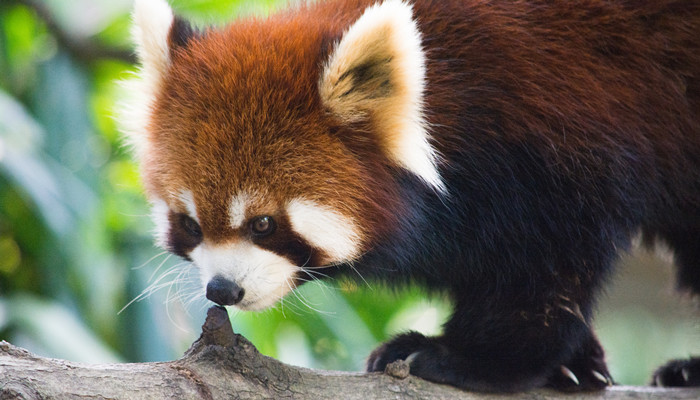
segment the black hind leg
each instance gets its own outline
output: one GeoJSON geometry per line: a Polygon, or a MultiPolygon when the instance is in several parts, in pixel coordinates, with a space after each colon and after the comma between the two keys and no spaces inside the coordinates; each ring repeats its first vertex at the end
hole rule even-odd
{"type": "MultiPolygon", "coordinates": [[[[700,295],[700,229],[679,229],[662,235],[674,251],[675,263],[678,269],[677,276],[677,288],[695,295],[700,295]]],[[[673,360],[657,369],[653,375],[651,384],[655,386],[700,386],[700,356],[684,360],[673,360]]]]}

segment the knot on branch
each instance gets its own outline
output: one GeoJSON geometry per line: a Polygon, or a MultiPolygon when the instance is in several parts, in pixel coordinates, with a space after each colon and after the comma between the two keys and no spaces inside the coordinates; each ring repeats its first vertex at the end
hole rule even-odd
{"type": "Polygon", "coordinates": [[[257,353],[257,350],[252,343],[242,336],[234,333],[229,318],[227,310],[221,306],[213,306],[207,312],[207,316],[202,328],[202,332],[200,336],[187,351],[184,356],[186,358],[190,357],[197,353],[200,353],[206,346],[218,346],[232,350],[242,351],[246,353],[252,352],[257,353]]]}
{"type": "Polygon", "coordinates": [[[207,316],[202,328],[202,332],[198,341],[205,345],[216,345],[224,347],[234,347],[236,344],[236,336],[233,331],[227,311],[224,307],[218,306],[212,306],[207,312],[207,316]]]}
{"type": "Polygon", "coordinates": [[[387,364],[384,372],[388,375],[400,379],[406,379],[410,374],[410,365],[407,361],[403,360],[398,360],[391,363],[387,364]]]}

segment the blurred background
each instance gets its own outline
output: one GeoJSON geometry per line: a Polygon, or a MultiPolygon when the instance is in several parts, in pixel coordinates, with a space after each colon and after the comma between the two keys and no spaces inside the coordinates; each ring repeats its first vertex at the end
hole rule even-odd
{"type": "MultiPolygon", "coordinates": [[[[137,170],[117,131],[114,110],[121,96],[119,83],[135,71],[129,33],[131,0],[0,0],[0,338],[41,355],[83,362],[132,362],[169,360],[179,358],[197,336],[209,303],[202,298],[196,270],[153,246],[148,206],[141,192],[137,170]]],[[[260,313],[230,312],[234,330],[245,335],[261,352],[291,364],[325,369],[362,370],[365,357],[377,344],[393,334],[409,329],[435,335],[449,314],[450,306],[437,298],[427,299],[417,288],[394,294],[377,284],[332,282],[308,284],[275,309],[260,313]]],[[[622,257],[621,270],[603,301],[595,324],[608,355],[611,372],[620,384],[645,384],[652,370],[669,358],[700,354],[700,330],[687,299],[673,293],[670,262],[643,252],[622,257]]],[[[280,0],[170,0],[175,11],[200,25],[219,25],[243,15],[263,15],[280,6],[280,0]]]]}

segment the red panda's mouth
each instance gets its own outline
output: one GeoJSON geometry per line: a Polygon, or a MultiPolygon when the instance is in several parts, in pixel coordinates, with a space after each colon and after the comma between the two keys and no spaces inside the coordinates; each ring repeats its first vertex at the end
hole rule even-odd
{"type": "Polygon", "coordinates": [[[205,243],[194,249],[190,254],[202,277],[202,283],[208,299],[220,305],[233,306],[243,310],[262,310],[272,306],[295,287],[292,283],[300,268],[286,258],[248,242],[236,242],[220,245],[212,245],[205,243]]]}

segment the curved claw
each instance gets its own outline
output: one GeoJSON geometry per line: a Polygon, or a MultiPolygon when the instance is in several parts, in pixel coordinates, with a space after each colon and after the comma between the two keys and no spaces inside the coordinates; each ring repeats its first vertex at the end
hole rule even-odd
{"type": "Polygon", "coordinates": [[[594,370],[592,370],[591,373],[596,379],[609,386],[613,385],[612,384],[611,380],[603,374],[598,371],[594,370]]]}
{"type": "Polygon", "coordinates": [[[567,376],[570,379],[577,385],[581,384],[580,383],[576,375],[567,367],[563,365],[560,368],[560,369],[563,375],[567,376]]]}

